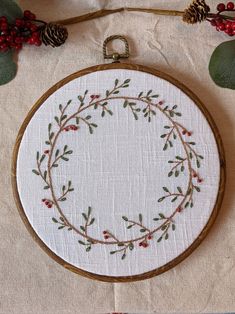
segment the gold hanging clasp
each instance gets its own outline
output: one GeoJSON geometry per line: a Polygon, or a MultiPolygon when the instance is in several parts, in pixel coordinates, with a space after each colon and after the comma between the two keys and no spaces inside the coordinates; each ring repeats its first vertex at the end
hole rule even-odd
{"type": "Polygon", "coordinates": [[[120,62],[119,60],[124,58],[128,58],[129,56],[129,45],[126,38],[120,35],[114,35],[105,39],[104,43],[103,44],[103,53],[104,59],[112,59],[114,63],[120,62]],[[125,46],[125,52],[123,53],[114,52],[109,54],[107,52],[107,44],[114,40],[120,40],[124,42],[125,46]]]}

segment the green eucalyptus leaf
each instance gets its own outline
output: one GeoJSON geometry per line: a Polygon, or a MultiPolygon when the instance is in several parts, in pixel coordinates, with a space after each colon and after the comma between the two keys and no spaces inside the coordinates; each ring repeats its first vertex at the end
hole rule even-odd
{"type": "Polygon", "coordinates": [[[221,44],[215,49],[211,57],[209,67],[209,71],[210,75],[213,80],[218,86],[231,89],[235,89],[235,40],[231,40],[233,41],[228,41],[221,44]]]}
{"type": "Polygon", "coordinates": [[[17,69],[16,63],[13,60],[13,52],[11,51],[7,51],[9,52],[1,53],[0,54],[0,85],[3,85],[9,82],[15,77],[17,69]]]}
{"type": "Polygon", "coordinates": [[[1,0],[0,3],[0,16],[5,16],[8,20],[8,22],[12,23],[14,22],[16,18],[20,18],[23,17],[23,13],[21,9],[17,4],[15,1],[11,0],[1,0]]]}

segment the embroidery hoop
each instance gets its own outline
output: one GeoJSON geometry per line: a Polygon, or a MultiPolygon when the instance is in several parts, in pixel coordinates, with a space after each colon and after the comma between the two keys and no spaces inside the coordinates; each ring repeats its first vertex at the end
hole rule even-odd
{"type": "Polygon", "coordinates": [[[21,217],[31,235],[34,239],[47,254],[67,269],[89,278],[109,282],[122,282],[135,281],[149,278],[160,274],[172,268],[182,261],[194,251],[202,241],[208,233],[215,220],[220,209],[224,193],[225,183],[225,157],[222,142],[217,128],[212,118],[206,108],[194,93],[177,80],[168,75],[157,70],[140,65],[124,63],[119,63],[119,58],[128,58],[129,54],[129,49],[128,44],[125,38],[116,34],[115,36],[111,36],[105,40],[103,48],[104,56],[105,59],[113,59],[114,63],[98,65],[84,69],[70,75],[59,82],[52,87],[40,98],[29,112],[20,129],[17,137],[14,149],[12,163],[12,183],[15,201],[21,217]],[[20,144],[25,131],[28,125],[35,113],[50,95],[72,80],[86,75],[93,72],[109,70],[111,69],[126,69],[148,73],[163,79],[173,84],[191,98],[203,114],[207,121],[214,135],[219,153],[220,163],[220,176],[219,187],[216,202],[210,218],[195,241],[181,254],[166,264],[156,269],[144,273],[131,276],[110,276],[95,274],[79,268],[67,262],[53,252],[39,237],[30,223],[24,209],[19,195],[16,178],[17,172],[17,160],[20,144]],[[121,39],[125,44],[125,53],[120,54],[116,53],[108,54],[106,51],[107,45],[111,40],[121,39]]]}

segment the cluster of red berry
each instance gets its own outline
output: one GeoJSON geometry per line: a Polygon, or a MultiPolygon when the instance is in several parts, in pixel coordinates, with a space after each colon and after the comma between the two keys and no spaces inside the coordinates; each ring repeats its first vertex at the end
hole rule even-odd
{"type": "Polygon", "coordinates": [[[203,181],[203,180],[199,175],[197,172],[193,171],[193,175],[192,173],[193,177],[193,178],[197,178],[197,182],[200,183],[204,182],[203,181]]]}
{"type": "Polygon", "coordinates": [[[92,95],[90,96],[91,100],[97,99],[101,96],[99,95],[92,95]]]}
{"type": "Polygon", "coordinates": [[[107,239],[105,240],[109,239],[110,236],[109,235],[107,231],[103,231],[104,239],[107,239]]]}
{"type": "Polygon", "coordinates": [[[50,151],[49,150],[45,150],[44,153],[45,154],[49,154],[50,151]]]}
{"type": "Polygon", "coordinates": [[[69,125],[62,130],[67,131],[71,131],[69,130],[77,131],[79,127],[75,125],[69,125]]]}
{"type": "Polygon", "coordinates": [[[179,213],[182,212],[183,209],[180,205],[177,209],[177,213],[178,211],[179,213]]]}
{"type": "Polygon", "coordinates": [[[43,43],[40,38],[40,31],[39,26],[32,22],[36,17],[34,14],[27,10],[25,10],[23,18],[17,18],[14,23],[15,24],[10,24],[5,16],[0,17],[0,52],[5,52],[10,49],[21,50],[23,43],[27,43],[33,45],[39,46],[43,43]]]}
{"type": "MultiPolygon", "coordinates": [[[[146,239],[143,241],[139,242],[139,246],[145,248],[147,248],[149,245],[146,239]]],[[[148,235],[147,239],[150,240],[153,238],[152,235],[148,235]]]]}
{"type": "Polygon", "coordinates": [[[42,199],[42,202],[46,204],[45,205],[49,208],[52,208],[53,202],[47,199],[42,199]]]}
{"type": "Polygon", "coordinates": [[[193,133],[189,131],[188,132],[185,128],[182,132],[183,135],[191,136],[192,134],[193,133]]]}
{"type": "Polygon", "coordinates": [[[210,21],[212,26],[216,27],[216,30],[219,31],[225,32],[226,34],[230,36],[234,36],[235,34],[235,19],[232,17],[225,18],[219,14],[222,12],[235,11],[235,5],[233,2],[229,2],[225,5],[224,3],[219,3],[217,7],[218,13],[216,17],[211,20],[210,21]]]}

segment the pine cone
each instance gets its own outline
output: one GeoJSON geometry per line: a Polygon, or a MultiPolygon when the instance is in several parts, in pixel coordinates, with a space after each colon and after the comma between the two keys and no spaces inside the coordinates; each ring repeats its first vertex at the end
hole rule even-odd
{"type": "Polygon", "coordinates": [[[65,43],[66,40],[68,36],[68,32],[66,28],[64,26],[57,24],[51,23],[49,23],[45,25],[41,32],[41,36],[42,42],[46,45],[50,45],[53,47],[58,47],[65,43]]]}
{"type": "Polygon", "coordinates": [[[183,21],[188,23],[190,24],[194,24],[198,22],[201,22],[207,18],[209,11],[210,13],[210,8],[205,2],[205,0],[194,0],[191,4],[187,9],[185,9],[183,17],[183,21]]]}

